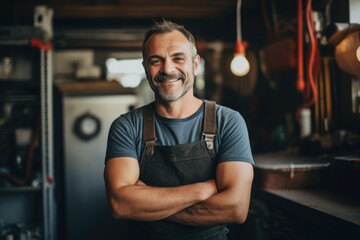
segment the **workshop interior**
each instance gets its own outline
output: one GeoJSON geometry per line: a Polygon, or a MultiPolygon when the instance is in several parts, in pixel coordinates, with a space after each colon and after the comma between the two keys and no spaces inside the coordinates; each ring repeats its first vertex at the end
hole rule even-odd
{"type": "Polygon", "coordinates": [[[148,84],[142,64],[142,43],[145,31],[155,22],[167,19],[183,25],[193,33],[201,60],[199,73],[194,82],[194,93],[198,98],[211,100],[238,111],[246,120],[255,166],[249,214],[244,224],[229,224],[228,239],[268,240],[289,239],[299,240],[318,239],[360,239],[360,0],[175,0],[171,1],[161,0],[14,0],[0,2],[0,240],[67,240],[128,239],[130,234],[126,221],[113,219],[107,202],[103,174],[108,131],[113,120],[122,114],[154,101],[153,93],[148,84]]]}

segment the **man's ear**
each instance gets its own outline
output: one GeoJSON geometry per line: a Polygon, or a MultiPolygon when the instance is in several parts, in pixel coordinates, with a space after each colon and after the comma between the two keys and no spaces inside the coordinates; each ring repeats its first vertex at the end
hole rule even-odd
{"type": "Polygon", "coordinates": [[[194,75],[197,76],[199,71],[200,63],[201,59],[199,55],[197,55],[195,56],[193,62],[194,60],[194,66],[193,64],[194,68],[194,75]]]}
{"type": "Polygon", "coordinates": [[[144,69],[147,80],[148,78],[149,80],[147,71],[144,61],[142,61],[142,65],[144,69]]]}

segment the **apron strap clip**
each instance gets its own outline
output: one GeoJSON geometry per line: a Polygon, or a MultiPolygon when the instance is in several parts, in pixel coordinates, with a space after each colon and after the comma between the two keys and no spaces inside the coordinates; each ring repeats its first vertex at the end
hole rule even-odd
{"type": "Polygon", "coordinates": [[[149,157],[153,155],[154,153],[154,149],[156,138],[151,138],[153,139],[149,139],[143,142],[145,142],[145,150],[148,157],[149,155],[149,157]]]}
{"type": "Polygon", "coordinates": [[[208,150],[212,150],[214,147],[214,140],[216,135],[215,134],[211,134],[203,133],[204,139],[206,143],[206,145],[208,149],[208,150]]]}

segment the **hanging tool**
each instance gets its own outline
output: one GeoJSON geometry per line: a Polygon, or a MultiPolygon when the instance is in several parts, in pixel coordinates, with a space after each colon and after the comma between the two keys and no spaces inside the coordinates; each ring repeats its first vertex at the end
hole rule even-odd
{"type": "Polygon", "coordinates": [[[24,176],[20,177],[18,177],[12,174],[0,172],[0,177],[3,177],[10,181],[13,184],[17,186],[21,186],[25,185],[29,182],[32,172],[33,160],[36,147],[38,144],[39,135],[40,127],[40,121],[38,120],[30,142],[29,149],[27,155],[27,159],[25,167],[25,171],[24,176]]]}
{"type": "Polygon", "coordinates": [[[298,6],[297,17],[298,27],[297,32],[298,40],[297,42],[298,44],[297,48],[298,52],[298,62],[297,60],[298,66],[298,76],[296,85],[298,90],[301,92],[303,92],[305,88],[304,72],[303,61],[303,50],[304,52],[303,45],[303,6],[302,8],[303,3],[302,0],[297,0],[298,6]]]}

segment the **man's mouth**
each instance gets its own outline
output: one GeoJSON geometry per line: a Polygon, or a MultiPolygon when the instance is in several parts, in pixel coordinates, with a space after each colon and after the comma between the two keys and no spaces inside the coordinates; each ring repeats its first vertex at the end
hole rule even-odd
{"type": "Polygon", "coordinates": [[[170,83],[175,82],[181,79],[168,79],[166,80],[161,80],[157,82],[170,83]]]}
{"type": "Polygon", "coordinates": [[[185,78],[185,77],[179,74],[177,75],[159,75],[155,77],[155,81],[158,82],[170,83],[175,82],[181,80],[179,81],[183,81],[185,78]]]}

